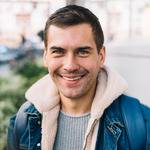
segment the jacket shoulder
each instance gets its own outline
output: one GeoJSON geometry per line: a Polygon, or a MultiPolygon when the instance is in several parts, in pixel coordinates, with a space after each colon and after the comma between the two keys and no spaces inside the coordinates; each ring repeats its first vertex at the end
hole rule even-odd
{"type": "Polygon", "coordinates": [[[22,104],[18,111],[15,115],[10,118],[9,127],[8,125],[7,140],[7,149],[9,149],[13,150],[18,149],[18,145],[19,143],[17,142],[18,140],[24,132],[27,126],[28,117],[31,116],[36,115],[40,115],[40,114],[33,104],[32,104],[28,102],[24,102],[26,103],[22,104]]]}
{"type": "Polygon", "coordinates": [[[123,108],[123,109],[127,109],[132,112],[132,110],[134,114],[137,110],[136,108],[140,109],[139,108],[139,106],[142,107],[140,106],[144,107],[140,102],[139,100],[133,97],[125,95],[120,95],[119,97],[115,99],[112,103],[105,111],[105,113],[107,117],[112,122],[120,122],[123,126],[124,122],[122,115],[122,106],[123,108]]]}
{"type": "Polygon", "coordinates": [[[11,130],[13,130],[16,122],[16,120],[18,117],[19,114],[20,116],[19,118],[21,118],[21,112],[23,111],[23,113],[32,114],[40,114],[33,104],[30,103],[29,105],[29,101],[27,106],[27,102],[26,102],[22,104],[19,109],[17,113],[10,117],[8,129],[11,130]],[[20,111],[20,114],[19,113],[20,111]]]}
{"type": "Polygon", "coordinates": [[[127,104],[130,108],[134,108],[130,110],[132,111],[136,111],[135,108],[137,106],[139,106],[143,115],[143,116],[145,120],[149,119],[150,121],[150,107],[144,104],[143,104],[136,98],[125,95],[122,95],[118,98],[123,101],[127,101],[126,105],[127,104]]]}

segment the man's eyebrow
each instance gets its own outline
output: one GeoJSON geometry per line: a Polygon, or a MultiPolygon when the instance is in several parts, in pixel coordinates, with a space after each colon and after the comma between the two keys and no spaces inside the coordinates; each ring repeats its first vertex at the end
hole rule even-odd
{"type": "MultiPolygon", "coordinates": [[[[83,50],[87,49],[88,50],[92,50],[92,47],[88,46],[80,46],[82,47],[78,47],[74,50],[83,50]]],[[[52,50],[66,50],[64,48],[57,46],[53,46],[48,49],[52,50]]]]}
{"type": "Polygon", "coordinates": [[[53,46],[48,49],[52,50],[65,50],[61,47],[55,46],[53,46]]]}
{"type": "Polygon", "coordinates": [[[92,50],[92,47],[88,46],[82,46],[75,49],[79,50],[81,49],[82,50],[86,49],[91,50],[92,50]]]}

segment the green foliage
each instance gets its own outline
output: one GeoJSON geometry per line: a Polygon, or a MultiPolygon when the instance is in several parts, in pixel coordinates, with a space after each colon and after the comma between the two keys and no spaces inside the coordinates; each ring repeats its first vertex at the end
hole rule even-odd
{"type": "Polygon", "coordinates": [[[36,78],[42,75],[47,73],[47,70],[44,68],[40,66],[39,66],[33,62],[28,62],[24,64],[19,68],[18,67],[17,74],[19,74],[24,77],[28,79],[36,77],[36,78]]]}
{"type": "Polygon", "coordinates": [[[17,68],[15,72],[10,75],[10,77],[4,78],[0,78],[0,123],[1,121],[0,126],[0,150],[2,150],[6,149],[6,141],[7,129],[9,122],[10,117],[14,114],[16,113],[20,106],[25,100],[25,99],[24,95],[26,90],[37,80],[46,74],[47,74],[47,70],[41,66],[36,63],[32,61],[28,62],[25,62],[20,65],[19,68],[17,68]]]}
{"type": "Polygon", "coordinates": [[[31,85],[41,77],[48,73],[47,70],[46,68],[45,70],[45,68],[38,65],[34,62],[30,61],[32,62],[27,62],[22,65],[16,70],[16,73],[20,75],[24,80],[25,81],[23,85],[23,89],[24,87],[27,88],[31,85]]]}

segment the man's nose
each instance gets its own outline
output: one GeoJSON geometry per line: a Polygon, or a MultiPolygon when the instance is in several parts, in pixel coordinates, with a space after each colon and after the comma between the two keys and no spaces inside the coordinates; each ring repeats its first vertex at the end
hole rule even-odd
{"type": "Polygon", "coordinates": [[[65,58],[64,63],[64,67],[63,65],[64,70],[70,71],[74,71],[79,69],[79,65],[77,61],[77,60],[74,55],[69,55],[65,58]]]}

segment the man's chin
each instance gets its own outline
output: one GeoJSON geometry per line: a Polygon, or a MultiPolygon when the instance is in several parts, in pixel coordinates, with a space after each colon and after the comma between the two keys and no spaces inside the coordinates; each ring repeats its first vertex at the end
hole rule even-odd
{"type": "Polygon", "coordinates": [[[62,92],[61,95],[64,95],[62,96],[68,99],[73,99],[71,100],[75,99],[78,99],[83,96],[82,95],[81,93],[76,93],[69,91],[71,92],[62,92]]]}

